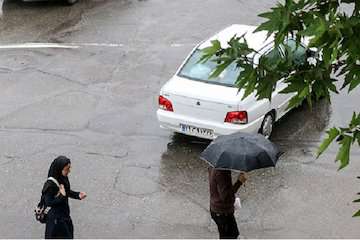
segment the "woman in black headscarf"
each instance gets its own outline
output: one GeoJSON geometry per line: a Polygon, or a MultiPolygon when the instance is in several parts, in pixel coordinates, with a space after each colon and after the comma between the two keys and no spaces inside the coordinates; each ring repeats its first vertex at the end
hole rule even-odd
{"type": "Polygon", "coordinates": [[[56,180],[52,180],[48,179],[45,183],[42,192],[46,206],[51,208],[47,215],[45,235],[45,238],[50,238],[73,239],[73,224],[70,215],[70,210],[68,202],[68,197],[75,199],[81,200],[86,197],[86,193],[82,192],[75,192],[71,190],[70,183],[68,177],[67,177],[70,172],[71,164],[70,159],[64,156],[58,156],[51,164],[48,174],[48,178],[52,178],[56,180]]]}

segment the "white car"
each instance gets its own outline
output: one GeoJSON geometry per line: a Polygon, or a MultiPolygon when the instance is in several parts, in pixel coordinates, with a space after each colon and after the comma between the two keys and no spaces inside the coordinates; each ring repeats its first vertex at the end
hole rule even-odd
{"type": "MultiPolygon", "coordinates": [[[[265,99],[258,101],[253,94],[242,100],[243,90],[240,91],[234,84],[240,71],[234,64],[229,66],[218,78],[209,78],[210,74],[216,66],[216,62],[208,61],[204,63],[198,63],[202,54],[201,50],[211,45],[211,40],[218,39],[223,47],[226,47],[229,40],[235,35],[240,36],[244,34],[249,46],[260,52],[259,56],[254,56],[255,63],[263,55],[278,53],[272,50],[274,46],[272,37],[266,40],[266,32],[262,32],[252,33],[256,28],[255,26],[239,25],[232,25],[195,47],[172,78],[163,85],[160,92],[159,99],[159,108],[157,111],[157,117],[161,127],[175,131],[183,134],[195,136],[208,139],[213,139],[220,135],[230,134],[239,131],[254,133],[261,133],[266,137],[270,137],[273,127],[273,123],[279,119],[287,112],[287,108],[289,101],[295,94],[279,94],[287,85],[279,80],[272,96],[272,101],[265,99]]],[[[301,61],[305,59],[306,51],[305,47],[301,44],[297,49],[294,40],[290,39],[287,43],[298,57],[301,61]]]]}

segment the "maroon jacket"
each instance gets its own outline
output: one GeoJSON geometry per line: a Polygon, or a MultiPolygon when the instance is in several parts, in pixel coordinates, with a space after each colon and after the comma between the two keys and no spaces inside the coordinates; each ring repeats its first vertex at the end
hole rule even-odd
{"type": "Polygon", "coordinates": [[[226,214],[233,214],[234,212],[235,193],[236,193],[242,182],[238,181],[233,185],[232,182],[231,171],[227,170],[217,170],[210,167],[209,170],[209,175],[210,197],[210,211],[217,213],[226,214]]]}

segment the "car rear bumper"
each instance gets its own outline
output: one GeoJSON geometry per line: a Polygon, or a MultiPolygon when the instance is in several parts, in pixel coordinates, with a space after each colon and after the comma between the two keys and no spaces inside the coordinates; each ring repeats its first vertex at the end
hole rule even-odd
{"type": "Polygon", "coordinates": [[[213,139],[221,135],[226,135],[241,131],[251,133],[257,133],[261,126],[262,121],[262,117],[258,119],[247,124],[240,125],[236,124],[226,123],[220,123],[203,120],[198,119],[187,116],[177,114],[173,112],[165,111],[159,108],[157,112],[157,117],[160,124],[160,127],[184,134],[189,135],[200,137],[200,138],[213,139]],[[213,134],[214,135],[210,136],[194,133],[185,132],[181,129],[180,124],[183,124],[193,126],[199,128],[209,129],[213,130],[213,134]]]}

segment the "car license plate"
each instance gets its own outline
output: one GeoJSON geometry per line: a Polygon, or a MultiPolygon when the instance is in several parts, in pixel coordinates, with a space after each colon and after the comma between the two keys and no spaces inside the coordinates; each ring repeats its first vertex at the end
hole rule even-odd
{"type": "Polygon", "coordinates": [[[188,125],[182,124],[180,124],[180,128],[182,132],[187,133],[192,135],[201,136],[209,137],[213,137],[214,133],[214,131],[212,129],[200,128],[188,125]]]}

